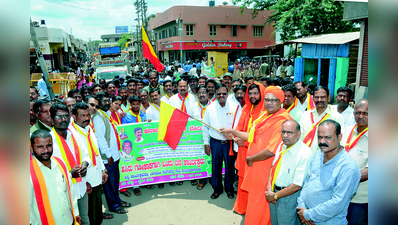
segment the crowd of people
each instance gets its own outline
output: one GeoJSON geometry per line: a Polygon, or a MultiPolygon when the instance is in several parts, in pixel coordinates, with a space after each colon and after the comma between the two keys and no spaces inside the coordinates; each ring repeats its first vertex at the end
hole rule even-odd
{"type": "MultiPolygon", "coordinates": [[[[188,72],[180,66],[170,66],[160,73],[156,72],[150,64],[134,64],[131,76],[119,77],[107,82],[103,79],[96,83],[89,79],[92,72],[63,98],[50,100],[35,87],[30,87],[30,139],[31,143],[30,216],[31,224],[101,224],[103,219],[112,219],[114,215],[102,211],[101,188],[103,190],[109,211],[119,214],[127,213],[131,203],[120,200],[120,194],[131,197],[129,189],[119,190],[119,162],[121,157],[127,157],[132,150],[131,143],[121,146],[116,126],[123,124],[159,121],[160,106],[162,101],[210,125],[216,129],[203,125],[203,136],[204,152],[212,158],[212,174],[210,178],[187,181],[201,191],[209,182],[214,191],[210,198],[216,199],[225,192],[228,198],[236,198],[233,209],[237,213],[245,216],[245,224],[350,224],[367,224],[368,184],[368,99],[359,100],[352,108],[353,92],[347,87],[341,87],[337,90],[336,105],[330,105],[331,95],[327,87],[318,86],[310,90],[304,82],[293,80],[288,69],[290,63],[283,62],[279,77],[263,63],[255,64],[251,73],[245,72],[247,63],[242,66],[237,62],[235,72],[224,74],[221,78],[211,79],[201,75],[200,66],[193,66],[188,72]],[[224,162],[225,174],[221,174],[224,162]],[[234,184],[237,178],[237,192],[234,184]]],[[[155,185],[131,188],[135,195],[142,195],[141,188],[153,189],[155,185]]],[[[172,185],[181,185],[182,181],[168,183],[172,185]]],[[[164,182],[157,187],[164,188],[164,182]]]]}

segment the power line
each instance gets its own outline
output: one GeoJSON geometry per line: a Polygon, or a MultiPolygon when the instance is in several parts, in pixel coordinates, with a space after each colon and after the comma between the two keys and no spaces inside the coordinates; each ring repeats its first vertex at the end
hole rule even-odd
{"type": "MultiPolygon", "coordinates": [[[[121,15],[131,15],[131,13],[127,12],[125,13],[123,13],[120,11],[127,10],[129,9],[116,9],[110,8],[112,9],[103,10],[96,8],[97,9],[87,8],[79,6],[80,5],[75,3],[77,2],[63,2],[66,3],[73,3],[71,4],[63,4],[63,3],[52,0],[44,0],[44,1],[55,4],[63,6],[70,7],[75,9],[79,9],[88,11],[97,12],[108,13],[111,11],[109,10],[114,10],[118,11],[121,15]]],[[[91,7],[91,6],[83,4],[84,6],[88,6],[91,7]]]]}

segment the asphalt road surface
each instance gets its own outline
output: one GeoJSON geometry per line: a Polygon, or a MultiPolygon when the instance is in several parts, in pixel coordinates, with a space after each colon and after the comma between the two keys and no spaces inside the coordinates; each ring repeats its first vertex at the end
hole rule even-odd
{"type": "MultiPolygon", "coordinates": [[[[131,208],[127,208],[128,214],[117,214],[112,212],[114,219],[104,219],[102,224],[106,225],[123,224],[138,224],[143,225],[148,224],[153,225],[162,224],[173,224],[177,225],[196,224],[215,224],[219,225],[224,224],[243,224],[245,217],[233,212],[233,205],[236,197],[230,200],[225,192],[216,199],[209,198],[214,191],[209,183],[201,190],[197,190],[195,186],[191,186],[190,181],[184,181],[183,185],[179,186],[178,185],[172,186],[166,183],[163,189],[159,189],[157,185],[152,189],[140,188],[143,195],[135,196],[132,189],[127,189],[133,194],[129,197],[120,194],[121,199],[132,204],[131,208]]],[[[103,209],[109,213],[104,194],[103,195],[103,209]]]]}

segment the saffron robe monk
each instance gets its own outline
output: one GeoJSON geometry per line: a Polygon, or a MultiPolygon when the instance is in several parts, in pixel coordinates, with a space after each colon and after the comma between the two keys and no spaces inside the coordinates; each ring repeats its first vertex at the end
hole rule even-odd
{"type": "Polygon", "coordinates": [[[286,120],[292,118],[285,109],[281,109],[281,105],[284,99],[284,92],[280,89],[274,86],[268,86],[264,92],[264,103],[266,111],[261,114],[259,118],[254,121],[249,132],[243,132],[227,128],[221,128],[220,132],[227,136],[231,134],[249,142],[249,145],[247,153],[244,177],[241,188],[248,192],[248,199],[245,218],[245,224],[249,225],[266,224],[271,224],[270,215],[269,203],[266,199],[265,193],[271,167],[275,152],[282,139],[280,132],[282,123],[286,120]]]}
{"type": "MultiPolygon", "coordinates": [[[[249,132],[252,124],[265,110],[264,102],[264,98],[265,88],[261,83],[257,83],[250,84],[246,93],[245,98],[246,105],[243,107],[241,116],[236,130],[244,132],[249,132]]],[[[241,189],[241,186],[243,181],[245,170],[247,151],[249,143],[239,138],[236,138],[235,141],[239,145],[237,158],[236,162],[235,167],[238,171],[238,186],[237,197],[233,208],[235,212],[242,215],[246,213],[247,200],[248,196],[248,192],[241,189]]]]}

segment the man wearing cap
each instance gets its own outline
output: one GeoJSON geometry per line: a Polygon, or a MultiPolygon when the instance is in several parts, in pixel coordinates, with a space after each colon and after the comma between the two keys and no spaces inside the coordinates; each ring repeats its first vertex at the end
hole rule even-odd
{"type": "Polygon", "coordinates": [[[252,122],[249,132],[244,132],[227,128],[221,128],[220,131],[226,135],[231,134],[249,142],[249,145],[247,153],[244,177],[241,188],[248,192],[248,199],[245,217],[245,224],[270,224],[270,211],[268,202],[265,195],[267,185],[271,167],[274,156],[277,149],[282,140],[280,133],[283,122],[293,118],[280,106],[284,100],[284,92],[279,88],[272,86],[265,89],[264,94],[264,99],[265,111],[257,119],[252,122]]]}
{"type": "Polygon", "coordinates": [[[228,95],[234,94],[234,92],[231,86],[232,79],[232,75],[231,73],[227,73],[223,75],[222,79],[222,83],[224,84],[228,87],[229,93],[228,91],[228,95]]]}
{"type": "MultiPolygon", "coordinates": [[[[163,86],[158,83],[159,79],[159,77],[155,71],[152,71],[148,73],[150,74],[149,75],[148,79],[150,84],[143,89],[147,91],[147,93],[149,93],[154,89],[160,89],[161,95],[162,96],[164,95],[164,91],[163,86]]],[[[148,97],[148,101],[151,103],[153,103],[153,102],[150,97],[148,97]]]]}

